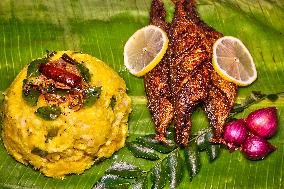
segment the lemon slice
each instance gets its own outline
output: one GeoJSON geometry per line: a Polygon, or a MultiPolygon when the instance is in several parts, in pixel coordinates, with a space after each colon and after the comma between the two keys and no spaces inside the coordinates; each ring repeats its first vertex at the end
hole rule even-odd
{"type": "Polygon", "coordinates": [[[234,37],[228,36],[224,36],[216,41],[213,47],[213,67],[223,78],[240,86],[246,86],[252,83],[257,77],[257,73],[255,65],[252,57],[250,53],[243,43],[238,39],[234,37]]]}
{"type": "Polygon", "coordinates": [[[153,25],[149,25],[137,31],[129,38],[124,47],[124,63],[129,72],[134,75],[139,77],[144,75],[155,67],[160,61],[165,53],[168,46],[168,41],[167,34],[163,30],[158,27],[153,25]]]}

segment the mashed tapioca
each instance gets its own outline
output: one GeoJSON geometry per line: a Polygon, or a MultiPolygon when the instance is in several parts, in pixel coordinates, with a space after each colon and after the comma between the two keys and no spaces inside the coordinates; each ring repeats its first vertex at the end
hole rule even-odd
{"type": "Polygon", "coordinates": [[[18,161],[25,164],[31,164],[47,176],[51,177],[62,178],[67,174],[73,173],[78,174],[91,167],[94,162],[111,156],[114,152],[123,147],[128,133],[127,123],[129,114],[131,110],[131,102],[126,93],[126,87],[124,81],[110,68],[101,61],[89,55],[68,51],[61,51],[56,53],[52,53],[43,58],[32,61],[29,65],[22,70],[5,94],[3,129],[3,141],[8,152],[18,161]]]}

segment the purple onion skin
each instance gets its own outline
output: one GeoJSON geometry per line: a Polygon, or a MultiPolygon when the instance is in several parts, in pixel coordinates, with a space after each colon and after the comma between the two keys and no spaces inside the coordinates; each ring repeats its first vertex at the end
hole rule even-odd
{"type": "Polygon", "coordinates": [[[264,159],[267,155],[276,150],[276,147],[275,147],[267,141],[267,140],[255,135],[252,135],[248,137],[241,147],[241,151],[247,159],[254,160],[259,160],[264,159]]]}
{"type": "Polygon", "coordinates": [[[224,131],[223,137],[225,141],[226,144],[231,151],[235,150],[235,149],[243,144],[246,139],[248,135],[247,129],[246,128],[246,124],[244,120],[242,119],[238,119],[240,120],[235,120],[230,122],[225,126],[224,131]]]}
{"type": "Polygon", "coordinates": [[[261,137],[265,138],[269,138],[275,134],[277,130],[277,111],[276,107],[267,107],[269,108],[265,108],[257,110],[249,114],[245,121],[246,121],[247,125],[247,127],[251,133],[252,133],[261,137]]]}

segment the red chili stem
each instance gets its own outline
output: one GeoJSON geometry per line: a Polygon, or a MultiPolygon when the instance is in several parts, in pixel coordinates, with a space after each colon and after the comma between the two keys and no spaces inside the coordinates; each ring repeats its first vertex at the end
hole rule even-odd
{"type": "Polygon", "coordinates": [[[63,69],[46,64],[41,64],[39,68],[39,71],[48,78],[58,82],[63,83],[73,88],[79,86],[82,80],[82,77],[78,76],[63,69]]]}

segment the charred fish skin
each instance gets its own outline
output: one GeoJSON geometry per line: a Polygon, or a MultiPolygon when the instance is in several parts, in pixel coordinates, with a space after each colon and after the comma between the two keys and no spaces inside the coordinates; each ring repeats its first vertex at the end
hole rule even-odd
{"type": "MultiPolygon", "coordinates": [[[[225,80],[213,69],[212,62],[212,53],[210,53],[209,60],[208,64],[208,69],[210,73],[210,77],[208,89],[208,96],[203,102],[203,108],[206,113],[209,120],[210,124],[213,128],[214,132],[214,137],[211,142],[222,143],[222,139],[223,128],[225,124],[227,118],[232,108],[234,103],[237,96],[237,92],[238,88],[236,84],[229,82],[225,80]]],[[[186,0],[185,3],[186,3],[185,7],[188,14],[190,20],[195,23],[200,29],[200,31],[203,31],[206,38],[207,39],[202,41],[206,44],[209,52],[213,52],[213,45],[217,39],[221,38],[223,35],[216,31],[201,20],[196,10],[196,4],[195,0],[186,0]]]]}
{"type": "MultiPolygon", "coordinates": [[[[166,130],[169,126],[172,121],[174,112],[173,107],[171,101],[171,95],[169,83],[169,70],[168,59],[166,54],[159,63],[149,72],[144,76],[144,86],[146,94],[148,101],[148,107],[152,115],[152,118],[156,127],[156,139],[165,143],[167,143],[166,134],[166,130]]],[[[150,19],[150,23],[161,28],[162,29],[167,32],[168,30],[168,23],[165,21],[166,13],[164,5],[161,1],[157,0],[153,0],[151,7],[150,19]]]]}
{"type": "Polygon", "coordinates": [[[169,45],[166,53],[162,60],[155,68],[145,75],[144,79],[145,89],[148,100],[148,106],[154,122],[156,126],[156,138],[167,144],[166,131],[173,119],[176,131],[175,138],[176,144],[187,145],[191,130],[192,125],[191,120],[191,116],[196,107],[200,105],[204,110],[214,131],[214,137],[211,142],[222,143],[221,138],[226,119],[230,112],[236,98],[238,86],[223,79],[217,74],[212,65],[212,51],[214,42],[223,35],[216,31],[201,20],[196,10],[195,0],[172,0],[175,4],[175,11],[173,20],[171,24],[166,23],[165,18],[166,14],[163,3],[159,0],[153,0],[151,7],[150,22],[166,31],[169,38],[169,45]]]}
{"type": "Polygon", "coordinates": [[[216,143],[223,143],[222,136],[227,117],[230,113],[235,101],[237,94],[238,86],[233,83],[227,81],[220,77],[219,74],[215,72],[212,66],[210,67],[212,67],[210,87],[208,98],[204,101],[203,108],[206,113],[209,120],[210,124],[213,128],[214,132],[214,136],[211,142],[216,143]]]}
{"type": "Polygon", "coordinates": [[[197,11],[196,4],[196,0],[183,0],[185,1],[184,5],[189,19],[193,22],[201,29],[202,29],[207,38],[207,39],[211,41],[208,47],[211,48],[212,48],[211,42],[212,43],[216,42],[215,41],[223,36],[223,34],[217,31],[203,21],[200,17],[197,11]]]}
{"type": "Polygon", "coordinates": [[[184,145],[187,145],[189,136],[190,136],[192,124],[191,119],[191,115],[198,105],[207,98],[209,89],[210,72],[208,63],[210,60],[211,49],[207,45],[207,39],[203,31],[199,28],[197,24],[190,19],[184,9],[184,1],[175,1],[175,15],[173,19],[172,24],[169,30],[170,40],[169,48],[173,49],[171,54],[170,69],[170,77],[174,108],[174,123],[176,132],[175,139],[176,143],[184,145]]]}
{"type": "Polygon", "coordinates": [[[164,5],[164,3],[159,0],[153,0],[151,5],[150,20],[150,24],[152,24],[156,26],[161,28],[162,29],[167,32],[169,25],[166,21],[166,11],[164,5]]]}

